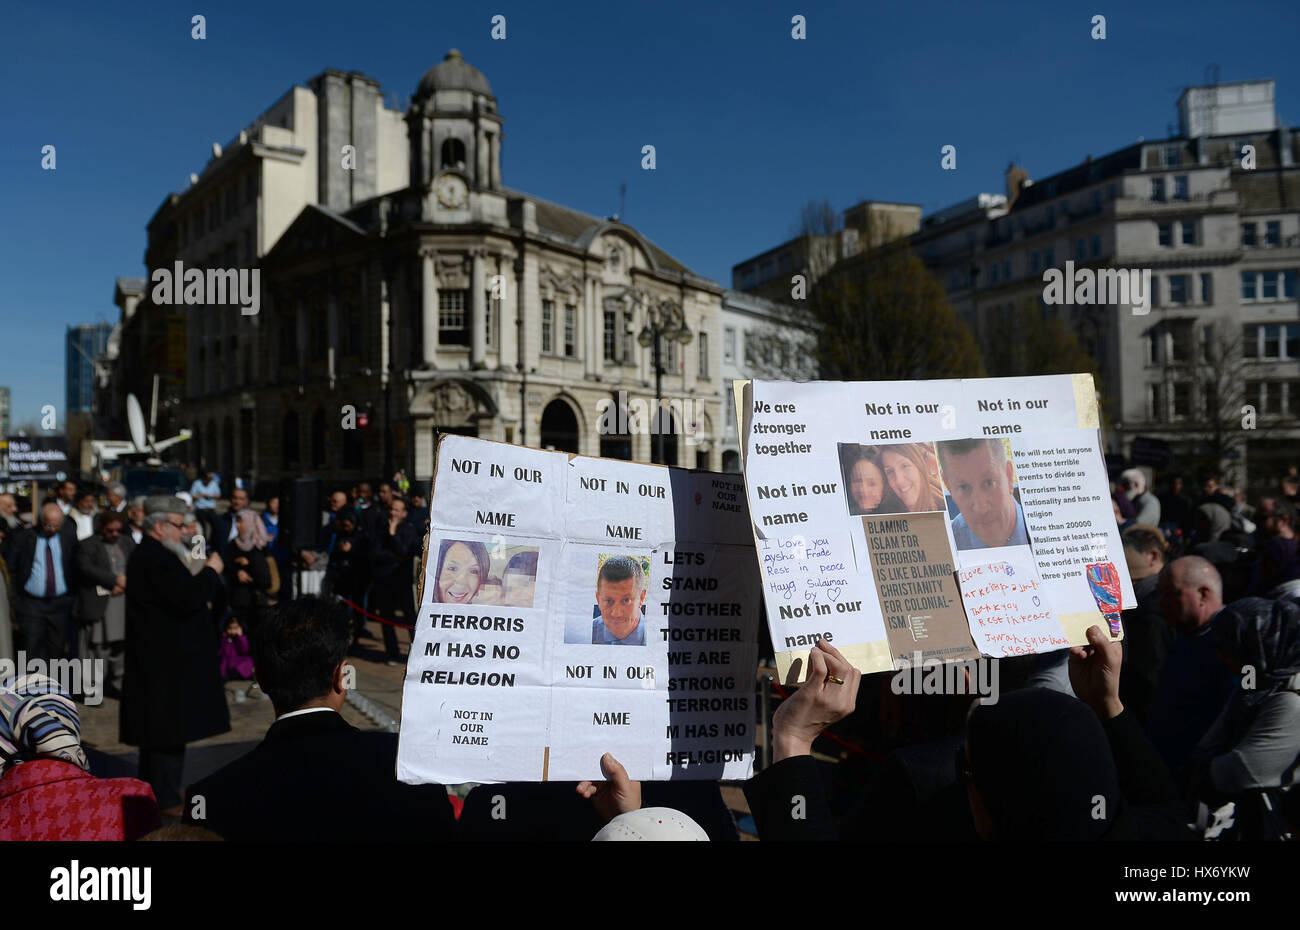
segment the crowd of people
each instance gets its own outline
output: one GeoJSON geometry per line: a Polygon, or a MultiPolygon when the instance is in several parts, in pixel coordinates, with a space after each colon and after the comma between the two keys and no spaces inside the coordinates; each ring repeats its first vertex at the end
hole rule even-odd
{"type": "MultiPolygon", "coordinates": [[[[605,783],[492,785],[472,790],[457,815],[443,785],[404,785],[395,778],[396,736],[356,730],[342,718],[347,655],[359,645],[366,615],[381,618],[387,659],[401,661],[395,629],[415,620],[414,584],[430,513],[419,488],[364,483],[331,492],[314,537],[288,542],[277,498],[255,507],[242,487],[221,498],[214,475],[204,474],[186,495],[127,500],[123,488],[109,487],[103,507],[71,483],[61,483],[26,527],[8,495],[0,495],[0,546],[14,613],[0,647],[46,658],[103,657],[120,702],[120,740],[139,749],[139,779],[94,779],[87,770],[74,700],[50,680],[31,676],[0,686],[0,837],[35,837],[41,804],[110,806],[83,835],[134,839],[169,817],[231,840],[552,839],[663,837],[734,839],[737,828],[715,782],[636,784],[611,755],[600,760],[605,783]],[[223,678],[255,679],[277,718],[255,750],[195,784],[182,785],[185,744],[230,729],[223,678]],[[322,576],[320,596],[291,596],[289,574],[305,570],[322,576]],[[513,815],[495,815],[502,800],[513,815]]],[[[1252,506],[1214,475],[1203,476],[1200,499],[1189,498],[1177,476],[1157,495],[1140,469],[1119,474],[1112,499],[1137,602],[1124,605],[1121,643],[1094,626],[1084,647],[1001,661],[999,700],[892,693],[885,675],[866,679],[826,640],[815,645],[770,724],[773,763],[744,785],[757,831],[765,839],[887,838],[907,835],[939,840],[1273,839],[1288,835],[1300,819],[1300,574],[1294,516],[1300,485],[1294,469],[1252,506]]],[[[435,601],[515,600],[536,567],[512,563],[496,585],[481,554],[464,542],[448,541],[437,550],[435,601]]],[[[879,475],[857,468],[879,488],[850,490],[865,508],[879,495],[925,496],[930,462],[888,452],[879,475]]],[[[939,449],[944,470],[1005,471],[994,448],[939,449]]]]}

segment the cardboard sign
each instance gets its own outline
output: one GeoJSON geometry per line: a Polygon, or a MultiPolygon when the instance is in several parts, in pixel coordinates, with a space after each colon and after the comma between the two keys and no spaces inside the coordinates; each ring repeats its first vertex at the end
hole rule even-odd
{"type": "Polygon", "coordinates": [[[743,382],[736,390],[746,488],[767,602],[767,617],[782,676],[821,637],[830,641],[863,671],[883,671],[909,664],[1050,651],[1086,642],[1085,630],[1094,623],[1119,638],[1117,626],[1106,622],[1116,603],[1133,604],[1133,592],[1112,511],[1091,376],[1065,375],[1046,377],[882,382],[743,382]],[[989,591],[991,573],[1019,579],[1006,590],[989,591]]]}
{"type": "Polygon", "coordinates": [[[599,758],[610,751],[637,780],[747,778],[752,770],[760,583],[740,477],[556,453],[450,435],[440,446],[416,628],[404,686],[397,776],[404,781],[445,783],[600,779],[599,758]]]}

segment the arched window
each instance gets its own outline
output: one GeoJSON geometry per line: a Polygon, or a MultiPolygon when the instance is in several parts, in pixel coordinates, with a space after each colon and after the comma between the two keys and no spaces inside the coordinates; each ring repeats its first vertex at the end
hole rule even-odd
{"type": "Polygon", "coordinates": [[[464,169],[466,162],[466,151],[465,144],[460,139],[450,138],[443,141],[441,149],[440,169],[457,168],[464,169]]]}
{"type": "Polygon", "coordinates": [[[296,412],[289,411],[284,414],[282,422],[281,451],[281,459],[282,469],[287,471],[298,467],[300,459],[300,449],[299,420],[296,412]]]}
{"type": "Polygon", "coordinates": [[[318,407],[313,413],[311,421],[311,462],[313,467],[317,469],[323,469],[327,467],[326,455],[325,418],[323,410],[318,407]]]}

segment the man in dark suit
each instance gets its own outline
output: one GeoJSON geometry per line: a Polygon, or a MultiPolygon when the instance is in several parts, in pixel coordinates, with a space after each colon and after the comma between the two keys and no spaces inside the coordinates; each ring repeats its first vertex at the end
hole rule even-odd
{"type": "Polygon", "coordinates": [[[81,630],[81,653],[83,657],[98,658],[104,662],[106,692],[114,696],[119,695],[123,671],[125,640],[125,597],[127,557],[119,544],[124,520],[122,513],[106,509],[98,515],[98,534],[77,544],[75,559],[77,574],[77,603],[74,613],[81,630]]]}
{"type": "Polygon", "coordinates": [[[228,510],[212,518],[212,534],[207,540],[207,550],[212,551],[222,552],[229,542],[233,540],[237,534],[237,513],[249,507],[249,498],[247,490],[237,487],[231,490],[228,510]]]}
{"type": "MultiPolygon", "coordinates": [[[[392,496],[389,505],[389,522],[371,542],[373,584],[371,598],[371,609],[379,616],[399,624],[414,626],[416,617],[413,588],[413,565],[417,564],[423,543],[422,535],[407,519],[406,501],[399,496],[392,496]]],[[[401,660],[395,627],[382,623],[387,665],[399,665],[401,660]]]]}
{"type": "Polygon", "coordinates": [[[449,840],[455,838],[456,826],[445,788],[438,784],[408,785],[395,780],[397,736],[389,733],[360,731],[346,722],[340,713],[345,697],[345,657],[351,640],[347,610],[322,598],[304,597],[269,610],[251,644],[258,684],[271,699],[278,717],[261,744],[248,754],[190,787],[185,808],[186,821],[206,826],[230,841],[275,841],[336,843],[449,840]]]}
{"type": "Polygon", "coordinates": [[[15,594],[15,614],[25,640],[24,648],[30,658],[48,661],[65,657],[70,630],[75,586],[74,562],[75,534],[57,503],[49,502],[42,506],[38,528],[23,531],[9,547],[9,566],[15,594]]]}
{"type": "Polygon", "coordinates": [[[220,636],[208,605],[221,592],[224,563],[214,547],[201,571],[192,575],[187,566],[189,551],[181,539],[187,508],[178,497],[152,497],[146,500],[145,535],[127,563],[125,672],[120,709],[120,738],[123,743],[140,747],[140,778],[152,784],[161,811],[179,817],[185,743],[230,730],[228,706],[220,677],[218,659],[220,636]]]}

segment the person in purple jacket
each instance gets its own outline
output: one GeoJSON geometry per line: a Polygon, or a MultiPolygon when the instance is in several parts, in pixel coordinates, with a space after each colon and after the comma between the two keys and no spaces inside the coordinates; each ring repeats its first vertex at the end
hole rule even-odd
{"type": "Polygon", "coordinates": [[[248,640],[239,621],[232,617],[228,622],[220,647],[219,654],[220,671],[223,681],[234,680],[251,680],[254,674],[254,662],[251,656],[248,640]]]}

